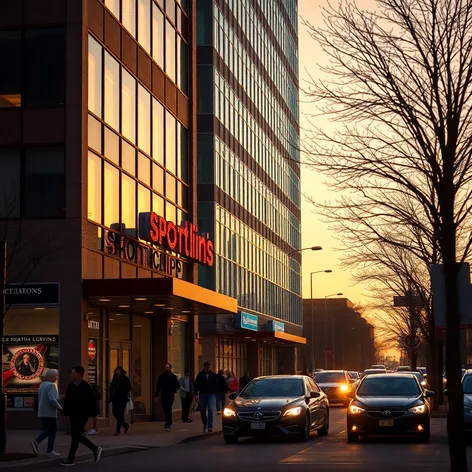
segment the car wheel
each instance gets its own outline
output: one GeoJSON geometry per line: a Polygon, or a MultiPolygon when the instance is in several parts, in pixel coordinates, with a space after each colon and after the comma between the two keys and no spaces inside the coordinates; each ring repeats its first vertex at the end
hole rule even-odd
{"type": "Polygon", "coordinates": [[[237,436],[225,435],[224,436],[224,440],[226,444],[237,444],[238,442],[238,438],[237,436]]]}
{"type": "Polygon", "coordinates": [[[359,434],[352,433],[348,433],[347,436],[348,443],[358,443],[359,441],[359,434]]]}
{"type": "Polygon", "coordinates": [[[310,434],[311,430],[310,418],[308,414],[306,416],[304,430],[300,437],[300,440],[304,442],[308,441],[309,439],[310,434]]]}
{"type": "Polygon", "coordinates": [[[329,431],[329,413],[327,413],[324,420],[323,426],[318,431],[318,435],[320,436],[324,436],[328,435],[329,431]]]}

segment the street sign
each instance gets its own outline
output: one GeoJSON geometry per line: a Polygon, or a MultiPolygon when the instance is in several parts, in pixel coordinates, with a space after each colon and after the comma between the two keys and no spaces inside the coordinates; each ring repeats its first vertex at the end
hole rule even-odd
{"type": "Polygon", "coordinates": [[[420,340],[418,336],[414,335],[407,335],[405,339],[405,346],[410,349],[415,349],[420,344],[420,340]]]}

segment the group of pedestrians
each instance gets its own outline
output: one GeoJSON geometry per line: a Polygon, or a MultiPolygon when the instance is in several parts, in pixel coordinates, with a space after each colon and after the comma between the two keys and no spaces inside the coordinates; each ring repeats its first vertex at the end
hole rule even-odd
{"type": "MultiPolygon", "coordinates": [[[[85,368],[79,365],[73,367],[71,373],[72,382],[68,385],[65,395],[59,396],[57,385],[58,371],[51,369],[46,372],[45,378],[38,391],[37,410],[43,425],[43,431],[30,443],[34,453],[39,455],[39,445],[48,438],[47,454],[50,458],[62,455],[53,450],[58,426],[58,413],[69,419],[71,440],[68,457],[60,464],[65,467],[73,466],[78,447],[81,443],[93,452],[95,462],[99,462],[103,449],[93,443],[87,436],[97,433],[97,418],[100,411],[101,391],[84,380],[85,368]],[[89,433],[85,433],[85,428],[90,418],[94,420],[93,426],[89,433]]],[[[160,401],[165,418],[165,430],[169,432],[173,423],[172,412],[175,396],[179,393],[182,406],[182,421],[191,423],[190,412],[193,404],[196,404],[200,414],[204,432],[212,432],[213,428],[215,405],[218,415],[225,406],[227,395],[239,392],[251,381],[248,371],[242,378],[237,378],[232,371],[219,371],[217,375],[212,371],[210,362],[205,362],[203,368],[193,381],[188,368],[180,379],[173,373],[171,364],[167,363],[164,372],[159,376],[156,388],[156,398],[160,401]]],[[[122,430],[127,434],[130,426],[125,419],[126,410],[130,408],[132,386],[126,372],[121,366],[117,366],[110,384],[108,393],[113,415],[116,419],[116,429],[114,435],[120,435],[122,430]]]]}

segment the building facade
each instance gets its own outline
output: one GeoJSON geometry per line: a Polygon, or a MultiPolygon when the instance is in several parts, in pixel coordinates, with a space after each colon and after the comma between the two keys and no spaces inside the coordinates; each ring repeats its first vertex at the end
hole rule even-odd
{"type": "Polygon", "coordinates": [[[300,237],[300,178],[298,84],[298,13],[296,0],[197,0],[198,165],[198,224],[215,242],[215,266],[199,266],[199,284],[238,300],[238,316],[200,317],[199,330],[205,340],[203,351],[205,358],[214,359],[218,368],[233,370],[240,376],[247,370],[253,375],[296,371],[296,345],[303,345],[302,320],[300,237]]]}
{"type": "Polygon", "coordinates": [[[7,240],[8,250],[6,301],[8,308],[4,332],[3,367],[4,389],[8,396],[9,422],[17,427],[32,425],[34,395],[47,368],[59,368],[59,391],[64,393],[72,364],[86,365],[88,380],[103,390],[102,417],[109,418],[106,390],[117,365],[123,365],[133,384],[134,422],[159,418],[153,391],[166,362],[171,362],[179,376],[188,366],[193,374],[198,370],[201,351],[198,330],[198,315],[237,314],[237,299],[198,285],[198,266],[215,267],[216,260],[213,237],[198,227],[197,211],[196,0],[59,0],[25,1],[7,0],[0,3],[0,174],[2,194],[0,200],[1,237],[7,240]]]}
{"type": "Polygon", "coordinates": [[[303,310],[304,332],[307,339],[306,345],[303,351],[303,359],[300,364],[308,371],[316,368],[327,369],[342,369],[361,372],[375,363],[376,359],[376,351],[374,333],[374,326],[367,321],[359,312],[351,301],[345,298],[333,299],[309,299],[303,299],[303,310]]]}

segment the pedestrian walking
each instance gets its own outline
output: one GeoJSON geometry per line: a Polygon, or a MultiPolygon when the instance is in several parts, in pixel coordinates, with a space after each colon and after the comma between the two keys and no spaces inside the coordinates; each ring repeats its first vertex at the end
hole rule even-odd
{"type": "Polygon", "coordinates": [[[90,417],[95,418],[97,415],[95,395],[90,384],[83,379],[85,371],[83,366],[78,365],[72,368],[72,382],[68,385],[65,397],[63,410],[64,416],[69,418],[71,430],[71,443],[69,453],[67,459],[60,465],[65,467],[74,466],[75,456],[80,442],[93,452],[95,462],[99,462],[103,448],[97,446],[84,435],[86,425],[90,417]]]}
{"type": "Polygon", "coordinates": [[[101,412],[101,405],[102,395],[101,390],[99,386],[95,384],[91,384],[92,388],[93,389],[96,400],[96,402],[97,416],[93,418],[93,423],[92,428],[85,434],[88,435],[93,435],[98,434],[98,416],[100,416],[101,412]]]}
{"type": "Polygon", "coordinates": [[[125,420],[126,405],[130,399],[131,389],[131,384],[130,380],[122,366],[117,366],[114,371],[114,375],[109,387],[109,401],[112,406],[112,413],[116,420],[116,429],[114,435],[116,436],[121,434],[121,429],[124,428],[124,434],[128,433],[130,425],[125,420]]]}
{"type": "Polygon", "coordinates": [[[235,376],[234,372],[230,370],[228,381],[228,390],[230,394],[239,392],[240,388],[239,380],[237,376],[235,376]]]}
{"type": "Polygon", "coordinates": [[[199,408],[204,432],[212,432],[213,424],[213,413],[215,406],[215,398],[218,388],[218,380],[216,374],[211,369],[211,362],[205,362],[203,369],[197,376],[195,383],[195,393],[199,403],[199,408]]]}
{"type": "Polygon", "coordinates": [[[240,390],[243,390],[250,382],[252,380],[248,371],[246,371],[244,375],[239,380],[239,384],[240,390]]]}
{"type": "Polygon", "coordinates": [[[172,367],[170,363],[167,363],[165,367],[165,371],[159,376],[156,391],[156,398],[160,399],[165,417],[165,426],[164,424],[165,431],[169,432],[173,423],[172,416],[172,408],[176,394],[180,387],[179,381],[176,375],[172,371],[172,367]]]}
{"type": "Polygon", "coordinates": [[[216,408],[218,416],[224,408],[226,403],[226,395],[228,391],[227,379],[224,374],[224,371],[220,369],[217,374],[218,388],[216,394],[216,408]]]}
{"type": "Polygon", "coordinates": [[[38,409],[38,416],[42,422],[43,428],[42,432],[30,443],[35,454],[39,455],[39,444],[48,437],[47,452],[47,456],[52,457],[60,456],[61,454],[54,451],[55,440],[57,432],[57,424],[58,412],[63,410],[59,402],[59,395],[56,384],[58,374],[57,370],[50,369],[45,373],[45,378],[38,390],[38,399],[37,403],[38,409]]]}
{"type": "Polygon", "coordinates": [[[185,374],[180,380],[180,394],[182,406],[182,421],[185,422],[193,422],[189,417],[190,410],[193,400],[193,382],[188,369],[185,369],[185,374]]]}

